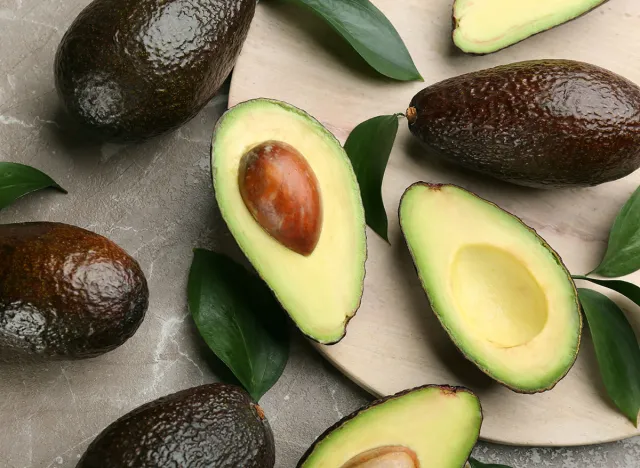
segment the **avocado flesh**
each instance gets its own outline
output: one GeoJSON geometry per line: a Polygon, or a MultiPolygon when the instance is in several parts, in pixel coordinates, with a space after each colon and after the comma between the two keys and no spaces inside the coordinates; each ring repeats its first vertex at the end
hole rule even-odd
{"type": "Polygon", "coordinates": [[[147,403],[129,412],[103,430],[89,446],[76,468],[160,468],[189,467],[226,468],[272,468],[275,463],[275,449],[273,435],[269,424],[261,408],[255,403],[244,389],[233,385],[216,383],[183,390],[147,403]]]}
{"type": "Polygon", "coordinates": [[[357,310],[362,296],[367,252],[364,210],[357,181],[348,157],[335,137],[318,122],[302,111],[282,102],[265,99],[257,99],[240,104],[229,110],[220,120],[214,132],[212,151],[213,182],[217,201],[223,217],[235,239],[246,256],[303,333],[317,342],[328,344],[337,342],[345,335],[347,323],[357,310]],[[315,174],[322,199],[322,228],[315,249],[306,257],[288,248],[266,232],[255,220],[243,201],[238,183],[238,172],[242,156],[259,144],[273,139],[292,146],[304,156],[315,174]]]}
{"type": "Polygon", "coordinates": [[[407,112],[410,130],[431,154],[461,167],[515,184],[543,188],[556,188],[593,186],[626,177],[640,167],[640,87],[613,72],[587,63],[561,59],[549,59],[518,62],[453,77],[423,89],[414,96],[407,112]]]}
{"type": "Polygon", "coordinates": [[[197,114],[218,91],[231,71],[244,43],[255,11],[256,0],[94,0],[78,15],[65,34],[58,48],[55,59],[55,85],[62,103],[72,118],[99,139],[114,141],[140,141],[169,131],[185,123],[197,114]]]}
{"type": "Polygon", "coordinates": [[[565,23],[586,13],[606,2],[608,0],[522,0],[515,2],[511,0],[456,0],[454,4],[454,27],[453,37],[455,45],[464,52],[476,54],[488,54],[502,49],[519,42],[533,35],[565,23]]]}
{"type": "Polygon", "coordinates": [[[457,347],[486,374],[517,392],[534,393],[550,389],[570,370],[577,356],[582,324],[576,289],[570,275],[555,252],[531,229],[514,216],[462,188],[450,185],[433,185],[418,183],[407,189],[400,204],[400,223],[422,284],[434,312],[457,347]]]}
{"type": "Polygon", "coordinates": [[[468,390],[458,387],[436,386],[426,386],[410,390],[378,401],[344,418],[320,436],[298,464],[299,468],[348,468],[376,466],[459,468],[463,466],[477,441],[482,421],[482,413],[479,399],[468,390]],[[398,453],[393,459],[397,464],[384,464],[384,453],[398,453]],[[382,454],[365,464],[353,462],[376,453],[382,454]]]}
{"type": "Polygon", "coordinates": [[[78,227],[59,223],[37,222],[0,225],[0,340],[0,360],[10,360],[23,358],[64,359],[90,358],[114,350],[133,336],[143,321],[149,302],[149,290],[143,271],[135,260],[109,239],[78,227]]]}

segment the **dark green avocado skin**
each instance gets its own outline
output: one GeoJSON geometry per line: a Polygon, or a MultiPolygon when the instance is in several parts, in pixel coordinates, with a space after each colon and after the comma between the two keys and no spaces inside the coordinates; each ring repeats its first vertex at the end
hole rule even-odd
{"type": "Polygon", "coordinates": [[[194,117],[218,91],[233,68],[246,38],[256,5],[256,0],[94,0],[73,22],[61,41],[55,57],[55,82],[58,94],[69,114],[92,134],[104,140],[119,141],[140,141],[174,129],[194,117]]]}
{"type": "Polygon", "coordinates": [[[146,404],[134,410],[107,427],[91,444],[76,468],[272,468],[275,463],[275,451],[273,434],[263,412],[242,388],[232,385],[217,383],[192,388],[167,396],[146,404]]]}
{"type": "Polygon", "coordinates": [[[95,233],[73,226],[56,223],[41,222],[0,225],[0,358],[5,361],[23,357],[41,359],[79,359],[93,357],[115,349],[134,335],[144,318],[148,305],[149,293],[146,279],[138,263],[112,241],[95,233]]]}
{"type": "Polygon", "coordinates": [[[410,131],[429,149],[441,157],[462,167],[520,185],[545,188],[593,186],[625,177],[640,167],[640,88],[619,75],[590,64],[567,60],[539,60],[514,63],[451,78],[422,90],[412,99],[408,114],[410,131]],[[417,115],[412,119],[411,108],[415,108],[417,115]]]}

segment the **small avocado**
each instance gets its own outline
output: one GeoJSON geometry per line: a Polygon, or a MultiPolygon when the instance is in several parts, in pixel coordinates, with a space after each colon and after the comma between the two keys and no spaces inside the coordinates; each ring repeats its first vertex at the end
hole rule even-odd
{"type": "Polygon", "coordinates": [[[115,349],[133,336],[142,322],[148,307],[149,293],[146,279],[138,263],[123,250],[107,238],[81,228],[59,223],[37,222],[31,223],[0,225],[0,345],[0,356],[4,360],[23,357],[53,359],[58,358],[73,359],[90,358],[115,349]]]}
{"type": "Polygon", "coordinates": [[[347,416],[321,435],[298,463],[299,468],[462,468],[478,439],[483,418],[480,401],[470,390],[460,387],[427,385],[404,391],[389,397],[381,399],[347,416]]]}
{"type": "Polygon", "coordinates": [[[255,99],[237,105],[222,116],[214,131],[212,149],[212,166],[215,195],[224,220],[243,252],[303,333],[319,343],[330,344],[338,342],[345,335],[347,324],[359,307],[363,291],[367,252],[365,217],[359,186],[348,156],[334,136],[317,121],[303,111],[283,102],[266,99],[255,99]]]}
{"type": "Polygon", "coordinates": [[[415,95],[407,112],[410,131],[429,149],[446,160],[468,169],[517,184],[541,188],[593,186],[625,177],[640,167],[640,87],[620,76],[594,65],[568,60],[537,60],[514,63],[458,76],[430,86],[415,95]]]}
{"type": "Polygon", "coordinates": [[[402,198],[399,210],[400,224],[421,282],[434,312],[451,339],[466,357],[492,378],[518,393],[534,393],[549,390],[568,373],[576,359],[580,342],[582,320],[575,284],[557,253],[538,235],[518,218],[461,187],[416,183],[407,189],[402,198]]]}
{"type": "Polygon", "coordinates": [[[603,4],[608,0],[520,0],[516,2],[509,0],[455,0],[453,8],[453,18],[454,24],[453,39],[456,46],[464,52],[474,54],[487,54],[495,52],[517,43],[531,36],[555,27],[581,16],[603,4]]]}
{"type": "Polygon", "coordinates": [[[100,138],[115,141],[140,141],[171,130],[185,123],[197,114],[217,92],[233,68],[247,35],[255,10],[256,0],[95,0],[79,14],[62,39],[55,57],[55,84],[62,102],[71,116],[100,138]]]}
{"type": "Polygon", "coordinates": [[[275,463],[275,450],[273,434],[263,411],[242,388],[233,385],[214,383],[184,390],[147,403],[128,413],[104,429],[89,446],[76,468],[272,468],[275,463]]]}

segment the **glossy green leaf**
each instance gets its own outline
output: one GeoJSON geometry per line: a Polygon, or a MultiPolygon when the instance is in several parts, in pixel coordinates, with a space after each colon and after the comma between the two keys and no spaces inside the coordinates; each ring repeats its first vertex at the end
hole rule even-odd
{"type": "Polygon", "coordinates": [[[610,233],[608,245],[603,261],[592,273],[607,277],[620,277],[634,272],[640,269],[640,186],[622,208],[617,217],[610,233]]]}
{"type": "Polygon", "coordinates": [[[511,468],[507,466],[500,464],[488,464],[482,463],[477,460],[473,459],[475,458],[470,458],[469,460],[469,464],[471,468],[511,468]]]}
{"type": "Polygon", "coordinates": [[[0,210],[10,205],[18,199],[26,195],[39,190],[47,188],[54,188],[64,193],[68,193],[46,174],[32,167],[22,164],[7,162],[0,162],[0,210]]]}
{"type": "Polygon", "coordinates": [[[610,397],[623,414],[629,418],[637,427],[640,404],[640,346],[633,330],[621,309],[608,297],[598,292],[588,289],[578,289],[580,301],[588,322],[600,370],[605,386],[610,397]]]}
{"type": "Polygon", "coordinates": [[[391,151],[393,147],[399,126],[398,114],[375,117],[360,124],[350,134],[345,144],[345,149],[350,159],[359,183],[364,207],[367,224],[388,243],[388,222],[381,191],[385,172],[391,151]]]}
{"type": "Polygon", "coordinates": [[[577,280],[584,280],[613,290],[625,296],[640,306],[640,287],[639,287],[632,283],[620,280],[602,280],[584,276],[574,275],[573,278],[577,280]]]}
{"type": "Polygon", "coordinates": [[[321,17],[343,37],[347,40],[352,47],[364,58],[367,63],[384,76],[403,81],[423,80],[414,63],[403,41],[395,28],[382,12],[368,0],[293,0],[307,7],[321,17]]]}
{"type": "Polygon", "coordinates": [[[189,276],[188,287],[188,301],[190,310],[200,334],[213,352],[233,373],[251,395],[257,401],[278,381],[287,363],[289,352],[289,329],[286,317],[270,290],[260,278],[252,274],[243,267],[224,255],[196,248],[189,276]]]}

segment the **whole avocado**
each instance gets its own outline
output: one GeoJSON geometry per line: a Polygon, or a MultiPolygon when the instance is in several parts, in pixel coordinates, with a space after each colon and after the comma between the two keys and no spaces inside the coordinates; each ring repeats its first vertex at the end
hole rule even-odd
{"type": "Polygon", "coordinates": [[[272,468],[275,463],[275,451],[273,435],[268,422],[262,410],[242,388],[233,385],[215,383],[181,391],[148,403],[130,412],[107,427],[90,445],[78,464],[76,468],[176,468],[272,468]]]}
{"type": "Polygon", "coordinates": [[[448,161],[469,169],[520,185],[545,188],[593,186],[625,177],[640,167],[640,88],[626,79],[605,69],[586,63],[567,60],[535,60],[515,63],[458,76],[433,85],[415,95],[407,112],[410,131],[427,147],[448,161]]]}
{"type": "Polygon", "coordinates": [[[218,91],[233,68],[247,35],[255,10],[256,0],[95,0],[79,14],[62,39],[55,57],[55,82],[58,94],[70,115],[92,133],[105,140],[120,141],[140,141],[176,128],[194,117],[218,91]]]}
{"type": "Polygon", "coordinates": [[[77,227],[58,223],[41,222],[35,223],[0,225],[0,346],[0,356],[5,360],[25,357],[52,359],[77,359],[93,357],[115,349],[134,335],[144,318],[148,306],[149,294],[147,282],[139,264],[123,250],[107,238],[77,227]]]}

